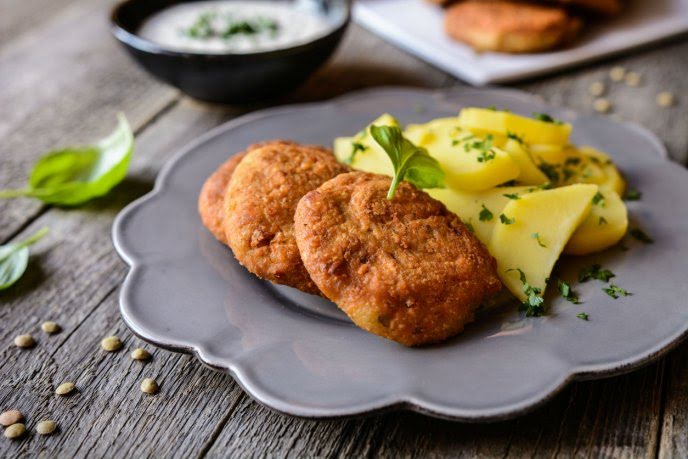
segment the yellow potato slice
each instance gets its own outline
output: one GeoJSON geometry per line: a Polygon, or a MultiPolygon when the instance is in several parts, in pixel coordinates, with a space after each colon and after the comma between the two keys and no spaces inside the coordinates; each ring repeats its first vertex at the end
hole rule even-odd
{"type": "Polygon", "coordinates": [[[464,128],[468,129],[475,133],[484,134],[488,133],[506,135],[513,133],[520,137],[528,144],[544,144],[567,145],[572,128],[571,124],[563,123],[553,123],[541,121],[514,114],[509,112],[478,108],[463,108],[459,115],[460,125],[464,128]]]}
{"type": "Polygon", "coordinates": [[[412,142],[427,149],[430,155],[437,159],[445,173],[445,181],[449,187],[459,190],[479,191],[489,189],[514,179],[520,174],[520,170],[516,162],[507,152],[495,146],[493,137],[480,138],[458,127],[456,118],[443,118],[421,125],[409,125],[403,134],[412,142]]]}
{"type": "Polygon", "coordinates": [[[450,188],[425,190],[429,195],[445,204],[448,209],[458,215],[474,232],[480,241],[487,245],[489,244],[494,227],[499,220],[499,216],[505,206],[513,199],[504,195],[519,196],[534,189],[523,185],[522,187],[500,187],[481,192],[474,192],[455,190],[450,188]]]}
{"type": "Polygon", "coordinates": [[[370,133],[370,126],[399,126],[398,122],[395,118],[388,114],[383,114],[354,137],[344,137],[336,138],[334,142],[334,151],[335,155],[339,161],[348,164],[357,170],[393,176],[394,172],[393,166],[388,156],[372,137],[370,133]]]}
{"type": "Polygon", "coordinates": [[[546,287],[546,280],[550,275],[555,263],[574,231],[587,217],[590,212],[592,199],[599,189],[595,184],[577,184],[564,187],[525,194],[518,200],[509,201],[501,213],[508,219],[514,219],[512,224],[499,223],[495,225],[488,248],[498,262],[498,273],[504,284],[516,297],[522,300],[526,299],[518,272],[509,270],[521,269],[525,274],[528,283],[544,292],[546,287]]]}
{"type": "Polygon", "coordinates": [[[513,139],[508,139],[504,145],[504,150],[508,152],[519,167],[520,171],[519,175],[516,178],[517,182],[527,185],[537,185],[542,184],[548,181],[548,177],[539,169],[528,152],[527,147],[517,140],[513,139]]]}
{"type": "Polygon", "coordinates": [[[581,154],[590,158],[601,168],[605,176],[604,180],[598,183],[601,186],[613,190],[620,196],[624,195],[627,185],[621,173],[608,155],[600,150],[587,146],[581,146],[578,150],[581,154]]]}
{"type": "Polygon", "coordinates": [[[618,243],[626,233],[628,226],[627,208],[618,194],[611,189],[600,187],[599,192],[603,199],[595,201],[588,216],[575,231],[564,248],[564,253],[574,255],[584,255],[604,250],[618,243]]]}

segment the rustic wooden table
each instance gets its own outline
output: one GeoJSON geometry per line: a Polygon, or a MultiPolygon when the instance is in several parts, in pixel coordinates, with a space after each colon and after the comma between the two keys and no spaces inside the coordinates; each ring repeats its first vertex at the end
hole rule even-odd
{"type": "MultiPolygon", "coordinates": [[[[77,209],[64,210],[26,199],[0,201],[0,243],[20,239],[46,225],[52,232],[35,247],[28,271],[18,284],[0,294],[0,412],[14,407],[25,413],[30,432],[46,416],[59,422],[59,431],[49,438],[31,434],[19,441],[0,440],[0,457],[41,456],[50,457],[237,456],[476,456],[688,456],[688,345],[681,346],[660,361],[630,375],[598,381],[574,383],[535,413],[512,421],[485,425],[456,424],[403,411],[359,419],[326,421],[296,419],[271,412],[251,400],[229,376],[209,370],[192,357],[154,349],[154,360],[143,365],[128,358],[128,351],[142,344],[121,321],[117,306],[118,288],[127,270],[114,251],[110,237],[111,221],[123,206],[151,189],[157,172],[174,151],[207,130],[247,110],[199,104],[152,80],[129,60],[107,32],[108,0],[0,0],[0,188],[21,186],[36,156],[56,146],[95,139],[112,128],[116,112],[125,111],[137,134],[136,154],[127,180],[108,196],[77,209]],[[125,340],[125,350],[113,355],[100,351],[99,340],[114,333],[125,340]],[[141,378],[153,375],[163,386],[156,397],[145,396],[138,389],[141,378]],[[15,335],[31,332],[39,343],[33,350],[20,350],[11,343],[15,335]],[[55,386],[68,379],[77,383],[78,393],[65,399],[54,396],[55,386]],[[40,322],[50,319],[62,324],[63,332],[49,337],[40,331],[40,322]]],[[[675,40],[606,62],[518,85],[553,102],[590,113],[589,83],[604,79],[613,63],[641,72],[646,82],[639,89],[614,85],[609,95],[619,116],[647,126],[664,140],[673,158],[685,164],[688,152],[688,42],[675,40]],[[670,90],[679,97],[678,107],[658,109],[653,99],[660,90],[670,90]]],[[[324,99],[367,85],[454,86],[462,83],[354,26],[333,60],[304,87],[279,103],[324,99]]]]}

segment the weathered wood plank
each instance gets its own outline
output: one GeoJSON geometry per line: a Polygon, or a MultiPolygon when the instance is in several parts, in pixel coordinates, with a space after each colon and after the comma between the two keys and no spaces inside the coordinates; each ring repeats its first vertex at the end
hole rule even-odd
{"type": "Polygon", "coordinates": [[[75,0],[0,0],[0,11],[4,13],[0,15],[0,49],[7,47],[12,41],[16,40],[33,29],[40,27],[68,5],[75,0]]]}
{"type": "Polygon", "coordinates": [[[688,457],[688,343],[685,343],[668,357],[664,408],[659,451],[659,457],[664,459],[688,457]]]}
{"type": "MultiPolygon", "coordinates": [[[[116,124],[115,113],[124,111],[135,129],[141,126],[178,96],[176,91],[155,82],[132,64],[109,35],[106,21],[109,2],[80,0],[61,11],[52,20],[29,32],[0,51],[0,139],[0,188],[23,188],[31,167],[36,158],[48,150],[79,142],[84,143],[95,139],[111,130],[116,124]]],[[[39,202],[32,200],[0,200],[0,242],[21,228],[25,222],[41,212],[43,208],[39,202]]]]}

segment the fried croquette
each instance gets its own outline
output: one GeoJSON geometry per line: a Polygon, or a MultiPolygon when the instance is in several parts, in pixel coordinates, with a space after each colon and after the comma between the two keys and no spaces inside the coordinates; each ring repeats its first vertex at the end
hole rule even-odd
{"type": "Polygon", "coordinates": [[[250,271],[261,278],[296,288],[308,293],[319,294],[319,290],[310,278],[302,262],[293,234],[293,221],[295,209],[301,197],[337,175],[349,171],[348,167],[337,162],[331,150],[321,147],[279,143],[269,143],[247,153],[235,169],[226,192],[224,203],[224,223],[225,237],[237,260],[250,271]]]}
{"type": "Polygon", "coordinates": [[[224,228],[224,201],[226,190],[235,168],[248,152],[266,145],[289,145],[295,143],[287,140],[275,140],[273,141],[263,142],[252,144],[244,151],[234,155],[216,169],[206,180],[203,185],[199,195],[198,208],[201,219],[204,225],[220,242],[227,243],[224,228]]]}
{"type": "Polygon", "coordinates": [[[411,346],[439,342],[458,333],[473,319],[476,308],[486,299],[501,290],[501,283],[496,272],[496,261],[462,222],[441,203],[406,182],[400,184],[392,201],[385,198],[392,179],[382,175],[359,172],[353,172],[337,176],[303,197],[298,205],[295,216],[295,236],[305,266],[314,282],[325,296],[334,302],[360,327],[377,335],[411,346]]]}
{"type": "Polygon", "coordinates": [[[445,31],[454,39],[465,42],[478,51],[491,51],[511,53],[528,53],[548,50],[564,44],[576,35],[582,24],[577,18],[572,17],[562,8],[502,1],[486,2],[472,0],[450,6],[447,10],[445,18],[445,31]]]}
{"type": "Polygon", "coordinates": [[[207,229],[221,242],[226,243],[224,228],[224,199],[227,186],[236,167],[246,154],[246,152],[242,152],[233,156],[219,167],[204,183],[199,196],[198,207],[202,222],[207,229]]]}

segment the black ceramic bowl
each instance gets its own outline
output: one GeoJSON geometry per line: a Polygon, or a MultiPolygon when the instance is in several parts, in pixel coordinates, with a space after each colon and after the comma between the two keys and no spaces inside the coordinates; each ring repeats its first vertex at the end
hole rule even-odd
{"type": "Polygon", "coordinates": [[[288,0],[298,4],[310,1],[331,25],[327,33],[311,41],[291,47],[247,54],[232,53],[214,54],[172,51],[138,36],[137,32],[147,18],[166,7],[183,2],[183,0],[125,0],[113,9],[111,17],[111,31],[138,63],[157,78],[178,88],[185,93],[195,98],[207,101],[226,103],[249,103],[272,98],[295,88],[305,81],[336,49],[350,20],[350,0],[288,0]]]}

